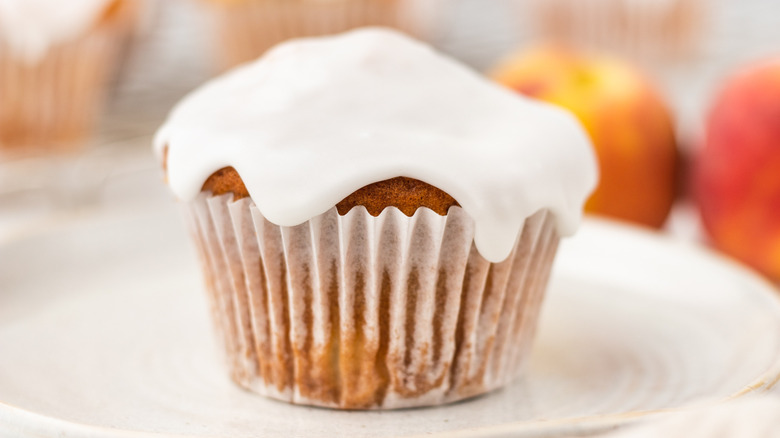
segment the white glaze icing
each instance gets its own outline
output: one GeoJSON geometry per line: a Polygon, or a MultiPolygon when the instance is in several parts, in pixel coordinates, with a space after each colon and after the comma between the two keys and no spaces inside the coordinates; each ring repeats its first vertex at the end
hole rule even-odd
{"type": "Polygon", "coordinates": [[[562,109],[520,97],[492,83],[467,68],[398,32],[382,29],[363,29],[332,37],[296,40],[280,45],[258,61],[246,65],[208,83],[179,103],[155,137],[155,150],[161,160],[167,145],[167,176],[172,190],[181,200],[193,200],[208,177],[217,170],[231,165],[239,172],[256,206],[270,222],[283,226],[296,226],[330,209],[353,191],[372,183],[398,176],[415,178],[433,185],[452,195],[475,221],[475,242],[480,253],[493,263],[506,259],[526,218],[545,207],[554,212],[561,235],[573,234],[581,219],[583,204],[597,183],[597,165],[587,135],[573,116],[562,109]]]}
{"type": "Polygon", "coordinates": [[[0,0],[0,39],[4,42],[22,59],[29,63],[33,63],[43,58],[51,47],[77,37],[84,33],[98,18],[112,0],[0,0]]]}

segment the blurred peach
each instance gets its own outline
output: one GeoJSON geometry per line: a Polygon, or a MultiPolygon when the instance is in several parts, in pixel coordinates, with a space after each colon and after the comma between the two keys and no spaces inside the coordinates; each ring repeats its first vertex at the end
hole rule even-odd
{"type": "Polygon", "coordinates": [[[705,143],[695,162],[694,189],[704,226],[716,247],[744,261],[775,279],[780,279],[780,58],[748,67],[727,79],[712,108],[706,124],[705,143]]]}
{"type": "Polygon", "coordinates": [[[559,105],[572,111],[580,120],[590,135],[596,149],[601,171],[600,185],[585,206],[587,211],[656,227],[663,225],[672,207],[676,191],[677,148],[671,115],[664,102],[646,79],[629,65],[614,58],[579,53],[565,48],[549,46],[531,49],[500,64],[492,73],[492,77],[500,83],[525,95],[559,105]]]}

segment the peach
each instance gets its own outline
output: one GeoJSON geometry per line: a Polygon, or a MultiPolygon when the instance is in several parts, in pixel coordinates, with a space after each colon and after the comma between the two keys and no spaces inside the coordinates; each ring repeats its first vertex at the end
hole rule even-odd
{"type": "Polygon", "coordinates": [[[708,233],[714,246],[754,267],[775,279],[780,279],[780,58],[750,66],[727,79],[712,107],[706,123],[704,145],[695,161],[694,190],[704,227],[708,233]]]}
{"type": "Polygon", "coordinates": [[[642,75],[628,65],[614,58],[584,54],[560,47],[539,47],[508,59],[492,72],[492,77],[500,83],[525,95],[559,105],[572,111],[586,128],[595,146],[601,171],[601,180],[597,189],[587,203],[585,210],[659,228],[666,220],[675,198],[678,157],[674,130],[669,110],[659,95],[642,75]]]}

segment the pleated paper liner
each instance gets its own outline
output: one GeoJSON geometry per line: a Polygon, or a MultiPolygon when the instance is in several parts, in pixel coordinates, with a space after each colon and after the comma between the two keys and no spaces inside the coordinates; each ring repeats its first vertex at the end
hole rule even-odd
{"type": "Polygon", "coordinates": [[[19,154],[32,154],[53,152],[68,152],[81,148],[97,120],[101,104],[121,51],[125,45],[138,11],[138,3],[134,0],[121,1],[105,20],[77,39],[52,47],[42,59],[26,59],[14,52],[10,46],[0,39],[0,152],[19,154]]]}
{"type": "Polygon", "coordinates": [[[474,223],[459,207],[452,207],[446,217],[422,207],[410,218],[391,206],[375,218],[360,206],[341,216],[333,209],[297,227],[279,227],[267,221],[249,198],[232,202],[232,195],[213,196],[204,193],[189,204],[190,221],[201,257],[215,322],[224,342],[231,375],[236,383],[260,394],[294,403],[346,409],[385,409],[442,404],[482,394],[506,384],[519,375],[531,345],[558,238],[550,212],[542,211],[527,219],[512,254],[502,263],[491,264],[478,253],[473,243],[474,223]]]}
{"type": "Polygon", "coordinates": [[[241,0],[230,2],[215,2],[214,10],[219,41],[218,51],[221,68],[226,69],[257,58],[273,46],[290,39],[304,37],[330,35],[365,26],[381,26],[399,28],[411,32],[414,25],[420,24],[407,14],[410,9],[403,7],[404,3],[411,0],[340,0],[322,1],[300,0],[241,0]]]}

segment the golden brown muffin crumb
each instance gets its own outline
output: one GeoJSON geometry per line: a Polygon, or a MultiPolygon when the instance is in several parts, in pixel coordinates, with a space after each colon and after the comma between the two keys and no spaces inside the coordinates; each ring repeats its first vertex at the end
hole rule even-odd
{"type": "MultiPolygon", "coordinates": [[[[443,191],[427,183],[409,177],[397,177],[368,185],[354,192],[336,205],[339,215],[345,215],[355,206],[364,206],[372,216],[378,216],[386,207],[393,206],[397,208],[407,216],[412,216],[419,207],[426,207],[440,215],[446,215],[450,207],[459,206],[456,200],[443,191]]],[[[209,177],[202,187],[202,191],[209,191],[216,196],[233,192],[235,200],[250,196],[242,180],[234,168],[227,167],[217,171],[209,177]]]]}
{"type": "Polygon", "coordinates": [[[233,193],[235,201],[250,196],[241,178],[233,167],[226,167],[217,171],[208,178],[202,187],[202,191],[210,191],[215,196],[222,195],[228,193],[233,193]]]}
{"type": "Polygon", "coordinates": [[[337,209],[340,215],[344,215],[356,206],[364,206],[372,216],[378,216],[386,207],[393,206],[397,208],[407,216],[412,216],[418,208],[426,207],[443,216],[447,214],[450,207],[459,205],[456,200],[443,191],[429,184],[415,179],[404,177],[397,177],[368,185],[356,191],[337,204],[337,209]]]}

